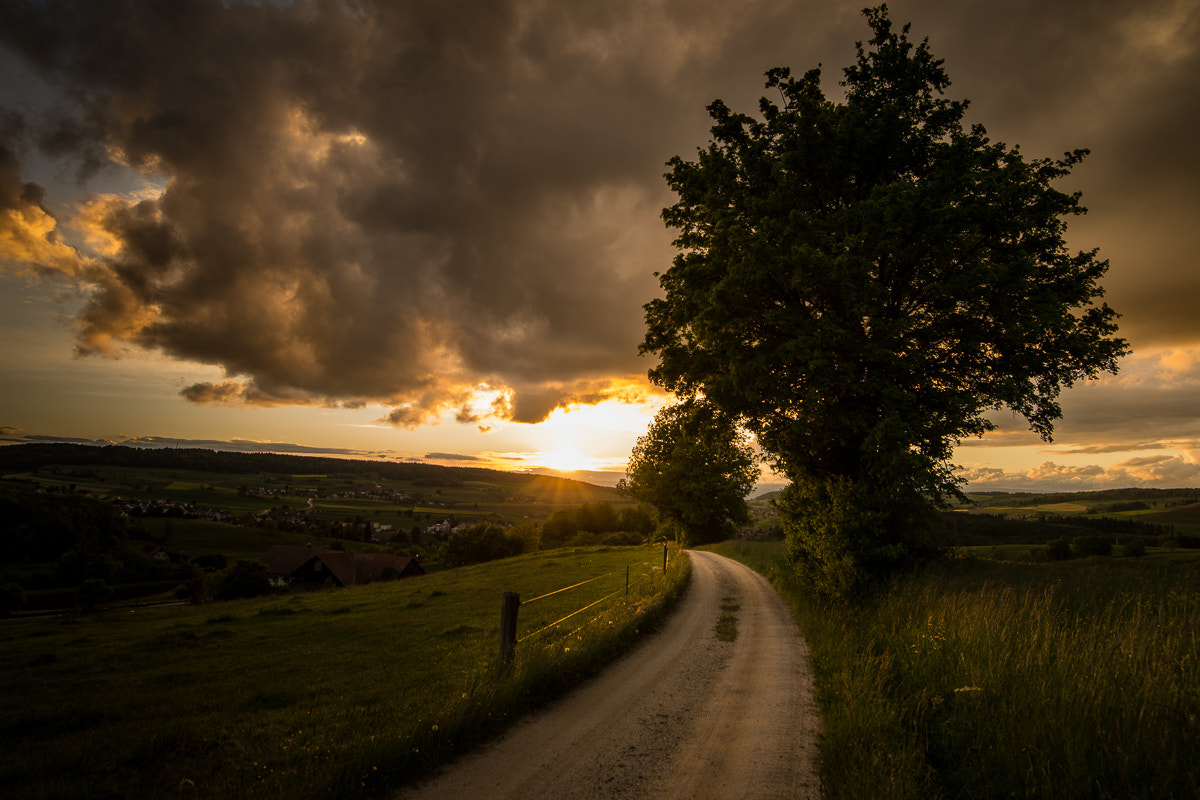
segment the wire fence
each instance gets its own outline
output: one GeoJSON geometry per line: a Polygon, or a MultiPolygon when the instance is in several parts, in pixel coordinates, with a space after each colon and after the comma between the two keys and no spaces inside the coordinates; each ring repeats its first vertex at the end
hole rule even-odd
{"type": "Polygon", "coordinates": [[[640,605],[641,601],[664,588],[668,549],[664,545],[661,569],[648,561],[645,569],[634,570],[629,566],[549,591],[522,602],[515,592],[506,592],[501,612],[499,672],[502,676],[510,668],[516,645],[540,637],[551,639],[547,644],[571,638],[589,626],[607,618],[612,622],[614,614],[640,605]],[[525,614],[531,621],[531,630],[517,637],[517,620],[519,612],[551,598],[562,600],[560,596],[573,591],[584,591],[585,587],[600,588],[604,593],[597,598],[591,593],[579,607],[563,609],[561,603],[555,605],[551,614],[525,614]],[[601,611],[557,638],[549,637],[565,623],[597,607],[601,611]],[[625,581],[618,580],[623,572],[625,581]],[[609,602],[619,597],[623,598],[616,602],[609,602]],[[607,583],[601,583],[613,578],[617,579],[607,583]]]}

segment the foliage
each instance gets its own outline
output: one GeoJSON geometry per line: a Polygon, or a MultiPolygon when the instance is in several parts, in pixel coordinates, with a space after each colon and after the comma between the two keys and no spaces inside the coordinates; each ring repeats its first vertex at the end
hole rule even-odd
{"type": "Polygon", "coordinates": [[[518,536],[510,534],[499,526],[487,522],[454,531],[441,547],[441,559],[447,566],[455,567],[481,563],[522,554],[524,547],[524,540],[518,536]]]}
{"type": "Polygon", "coordinates": [[[1071,543],[1071,549],[1073,554],[1084,557],[1091,556],[1111,556],[1113,549],[1113,541],[1105,537],[1089,535],[1075,537],[1071,543]]]}
{"type": "Polygon", "coordinates": [[[221,574],[213,594],[215,600],[231,600],[257,597],[271,591],[271,586],[264,564],[258,561],[240,560],[221,574]]]}
{"type": "Polygon", "coordinates": [[[1072,554],[1071,544],[1066,535],[1058,538],[1048,541],[1045,547],[1045,553],[1047,558],[1056,561],[1061,561],[1069,559],[1072,554]]]}
{"type": "Polygon", "coordinates": [[[950,512],[943,512],[934,528],[934,543],[944,547],[1012,543],[1041,543],[1060,538],[1087,534],[1117,536],[1123,541],[1130,536],[1146,536],[1155,539],[1171,535],[1173,526],[1144,521],[1140,518],[1085,517],[1073,515],[1062,516],[1043,513],[1033,517],[1015,517],[998,514],[950,512]]]}
{"type": "Polygon", "coordinates": [[[951,559],[899,578],[856,609],[818,604],[794,579],[778,547],[728,542],[713,549],[744,561],[767,576],[793,605],[811,651],[823,724],[821,755],[823,787],[828,798],[1133,797],[1164,800],[1200,796],[1200,735],[1200,678],[1191,666],[1200,663],[1200,641],[1194,634],[1200,607],[1200,559],[1174,560],[1164,557],[1034,564],[951,559]]]}
{"type": "Polygon", "coordinates": [[[878,575],[912,562],[917,555],[931,549],[919,536],[922,529],[915,524],[928,509],[919,499],[902,491],[885,492],[889,487],[872,487],[844,478],[834,478],[826,480],[799,479],[790,484],[773,504],[780,516],[790,557],[800,573],[814,590],[823,597],[851,599],[864,589],[864,575],[878,575]]]}
{"type": "Polygon", "coordinates": [[[1122,544],[1121,553],[1124,557],[1143,557],[1147,555],[1147,548],[1144,540],[1140,537],[1135,537],[1122,544]]]}
{"type": "Polygon", "coordinates": [[[3,542],[0,552],[0,563],[41,562],[56,561],[70,551],[96,556],[114,551],[128,534],[128,524],[121,514],[109,504],[96,499],[75,494],[45,494],[16,489],[0,489],[0,538],[3,542]]]}
{"type": "Polygon", "coordinates": [[[0,617],[6,617],[20,610],[25,605],[26,595],[22,586],[15,582],[5,582],[0,585],[0,617]]]}
{"type": "Polygon", "coordinates": [[[542,524],[538,538],[539,545],[543,550],[562,546],[576,540],[580,534],[589,534],[593,536],[615,533],[631,533],[639,535],[639,544],[655,527],[655,522],[643,506],[627,506],[617,510],[607,503],[585,503],[577,507],[558,509],[542,524]]]}
{"type": "Polygon", "coordinates": [[[759,474],[753,451],[731,417],[723,414],[714,406],[697,398],[660,409],[645,435],[638,439],[628,462],[627,475],[618,485],[619,489],[638,500],[654,506],[660,518],[677,526],[682,531],[684,543],[699,544],[719,541],[733,535],[736,525],[750,522],[746,499],[759,474]]]}
{"type": "Polygon", "coordinates": [[[105,604],[112,596],[114,591],[103,579],[91,578],[84,581],[77,590],[76,603],[78,609],[86,613],[95,611],[105,604]]]}
{"type": "MultiPolygon", "coordinates": [[[[660,280],[665,296],[646,305],[647,334],[640,351],[660,356],[651,379],[682,398],[701,396],[751,429],[775,465],[814,505],[787,503],[792,515],[843,517],[854,527],[823,532],[843,539],[832,561],[802,534],[792,548],[814,564],[833,563],[840,574],[830,582],[857,585],[888,563],[880,543],[891,541],[901,562],[915,554],[908,547],[934,507],[959,493],[949,460],[957,441],[993,428],[985,412],[1008,406],[1047,439],[1060,415],[1060,388],[1115,368],[1127,345],[1116,337],[1116,312],[1098,300],[1107,263],[1091,252],[1070,253],[1065,246],[1065,217],[1085,213],[1078,196],[1051,187],[1086,156],[1080,149],[1057,159],[1026,160],[1020,150],[989,140],[983,126],[963,127],[966,103],[943,98],[950,79],[926,42],[916,45],[892,26],[885,6],[865,11],[873,36],[844,73],[845,101],[826,99],[817,68],[796,80],[785,67],[768,71],[766,83],[784,102],[760,101],[761,120],[731,110],[720,100],[711,103],[712,140],[694,162],[674,156],[666,180],[679,199],[662,213],[680,251],[660,280]],[[845,518],[842,500],[867,501],[861,513],[845,518]]],[[[792,532],[813,532],[820,522],[793,519],[792,532]]]]}

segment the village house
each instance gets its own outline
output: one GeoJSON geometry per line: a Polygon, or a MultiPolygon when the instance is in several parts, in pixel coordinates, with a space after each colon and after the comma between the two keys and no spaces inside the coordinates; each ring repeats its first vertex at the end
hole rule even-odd
{"type": "Polygon", "coordinates": [[[330,580],[338,586],[352,586],[363,585],[384,579],[397,579],[426,574],[415,557],[401,557],[378,553],[362,553],[298,546],[276,545],[270,548],[262,559],[270,578],[275,585],[305,586],[320,587],[330,580]]]}

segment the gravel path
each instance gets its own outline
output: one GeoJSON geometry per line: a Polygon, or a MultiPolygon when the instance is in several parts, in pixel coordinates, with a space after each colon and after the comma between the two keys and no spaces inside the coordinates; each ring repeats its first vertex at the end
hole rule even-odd
{"type": "Polygon", "coordinates": [[[579,799],[686,798],[690,800],[797,798],[820,798],[815,762],[819,718],[813,695],[807,648],[783,601],[762,577],[737,562],[711,553],[692,551],[693,573],[690,589],[663,629],[600,675],[559,702],[517,724],[504,737],[452,763],[431,778],[396,795],[396,800],[579,799]],[[715,631],[723,607],[736,603],[737,635],[733,642],[718,641],[715,631]]]}

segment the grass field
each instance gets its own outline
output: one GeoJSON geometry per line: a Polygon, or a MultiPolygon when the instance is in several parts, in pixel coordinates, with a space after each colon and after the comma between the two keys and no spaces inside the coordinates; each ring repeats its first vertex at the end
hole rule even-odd
{"type": "Polygon", "coordinates": [[[96,616],[0,622],[0,678],[5,688],[4,714],[0,720],[0,782],[7,796],[26,798],[128,798],[365,797],[413,778],[597,669],[654,623],[678,597],[687,580],[687,559],[673,555],[664,577],[661,547],[559,550],[367,587],[191,607],[111,612],[96,616]],[[584,581],[582,586],[525,604],[520,612],[516,663],[508,680],[495,682],[498,620],[502,592],[517,591],[526,600],[584,581]],[[539,629],[595,602],[593,607],[539,633],[539,629]]]}
{"type": "Polygon", "coordinates": [[[1200,796],[1200,560],[1193,554],[1164,554],[1135,559],[1087,559],[1037,564],[960,559],[899,580],[860,609],[831,609],[813,606],[796,588],[779,544],[724,544],[716,551],[742,560],[769,577],[792,603],[810,644],[824,721],[820,752],[827,798],[978,798],[1015,797],[1078,798],[1179,798],[1200,796]]]}

